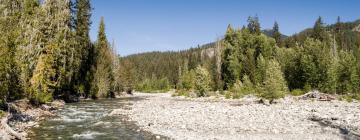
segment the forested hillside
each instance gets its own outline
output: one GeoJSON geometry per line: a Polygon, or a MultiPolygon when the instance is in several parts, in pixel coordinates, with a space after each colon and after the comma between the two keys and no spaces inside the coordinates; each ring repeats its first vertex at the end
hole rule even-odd
{"type": "Polygon", "coordinates": [[[300,94],[310,90],[319,90],[328,93],[346,95],[359,98],[360,70],[360,56],[359,52],[360,42],[360,33],[356,30],[359,25],[359,21],[342,23],[339,17],[336,24],[331,25],[327,25],[323,22],[321,17],[318,18],[313,27],[289,37],[282,35],[279,31],[279,26],[276,22],[272,30],[261,31],[260,24],[257,17],[249,17],[247,26],[240,29],[234,29],[230,24],[224,37],[220,40],[214,43],[184,51],[174,52],[156,52],[133,55],[121,58],[122,65],[131,65],[133,78],[133,83],[139,83],[133,85],[139,90],[162,90],[163,88],[154,85],[161,84],[166,85],[164,89],[174,88],[183,93],[183,91],[196,91],[197,72],[206,70],[209,76],[208,91],[227,90],[227,97],[237,98],[244,94],[255,93],[267,98],[275,98],[282,97],[287,93],[300,94]]]}
{"type": "Polygon", "coordinates": [[[90,20],[92,8],[89,0],[46,0],[42,1],[34,0],[0,0],[0,67],[0,107],[3,108],[6,102],[26,98],[30,99],[32,103],[37,104],[46,103],[55,99],[62,99],[69,102],[78,100],[80,96],[96,98],[111,96],[118,88],[115,76],[117,67],[116,66],[117,58],[107,40],[105,33],[105,26],[104,19],[101,19],[101,23],[99,27],[98,39],[94,44],[90,40],[89,33],[91,21],[90,20]]]}
{"type": "Polygon", "coordinates": [[[168,90],[171,88],[176,88],[176,86],[179,81],[179,75],[181,75],[181,72],[189,70],[194,69],[199,65],[203,65],[207,67],[215,78],[216,73],[215,69],[214,64],[216,60],[215,55],[221,55],[215,53],[215,48],[214,50],[215,43],[211,43],[187,50],[175,52],[176,51],[160,52],[152,52],[148,53],[136,54],[120,58],[120,61],[123,71],[130,71],[126,74],[121,75],[128,79],[132,79],[131,82],[132,82],[131,86],[139,90],[144,90],[148,91],[157,90],[168,90]]]}
{"type": "MultiPolygon", "coordinates": [[[[217,90],[222,89],[221,83],[222,83],[220,74],[221,52],[221,44],[220,39],[219,41],[195,47],[187,50],[179,51],[156,52],[152,52],[136,54],[131,55],[120,58],[122,65],[126,67],[125,71],[131,67],[131,74],[129,74],[128,78],[132,79],[132,85],[136,90],[151,92],[168,90],[171,88],[176,88],[180,80],[180,76],[188,71],[195,69],[197,66],[201,65],[205,67],[209,72],[212,80],[211,84],[212,90],[217,90]]],[[[273,28],[268,30],[261,30],[265,35],[271,37],[274,33],[273,28]]],[[[279,32],[281,39],[288,37],[280,33],[279,32]]]]}

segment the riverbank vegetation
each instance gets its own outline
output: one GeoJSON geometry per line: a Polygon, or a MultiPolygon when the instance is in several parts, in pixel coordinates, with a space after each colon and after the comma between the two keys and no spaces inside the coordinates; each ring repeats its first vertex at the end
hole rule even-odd
{"type": "Polygon", "coordinates": [[[6,102],[12,101],[24,98],[30,99],[32,103],[37,105],[49,102],[55,99],[62,99],[68,102],[77,101],[80,96],[87,98],[95,98],[110,97],[119,90],[117,75],[117,62],[118,57],[114,52],[114,46],[110,45],[106,37],[104,20],[102,17],[99,29],[98,38],[96,42],[91,42],[89,35],[91,21],[90,20],[92,8],[89,0],[47,0],[43,1],[33,0],[2,0],[0,3],[0,76],[0,103],[1,109],[6,109],[6,102]]]}
{"type": "Polygon", "coordinates": [[[121,58],[121,61],[126,61],[133,64],[134,77],[134,81],[142,81],[150,76],[160,79],[165,78],[169,79],[171,87],[177,89],[177,95],[191,96],[189,93],[199,93],[198,96],[206,96],[205,92],[219,91],[228,98],[239,98],[245,95],[252,94],[272,100],[283,97],[287,94],[300,95],[312,90],[318,90],[326,93],[346,96],[346,98],[359,98],[360,70],[360,57],[359,53],[360,41],[360,31],[354,30],[360,23],[359,21],[344,23],[338,18],[336,24],[330,25],[325,25],[320,16],[316,21],[313,28],[310,28],[292,36],[287,37],[281,34],[279,30],[279,24],[275,22],[273,29],[262,31],[260,25],[258,17],[249,17],[247,26],[237,29],[229,25],[225,35],[216,42],[188,50],[177,52],[156,52],[133,55],[121,58]],[[199,77],[198,67],[203,68],[200,73],[205,74],[199,77]],[[210,82],[203,82],[206,78],[210,82]]]}

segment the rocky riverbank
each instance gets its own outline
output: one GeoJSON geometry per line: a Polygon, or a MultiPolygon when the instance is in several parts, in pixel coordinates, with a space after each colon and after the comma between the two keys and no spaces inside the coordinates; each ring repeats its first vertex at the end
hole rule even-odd
{"type": "Polygon", "coordinates": [[[136,102],[131,106],[132,110],[124,111],[129,117],[130,121],[134,121],[142,130],[176,139],[224,139],[228,140],[235,139],[318,139],[360,139],[360,103],[356,102],[350,103],[336,100],[326,101],[321,101],[310,99],[304,99],[296,97],[287,97],[276,104],[268,105],[258,103],[259,99],[251,95],[239,100],[230,100],[214,97],[190,99],[179,97],[173,97],[169,94],[153,94],[135,93],[134,95],[144,99],[136,102]]]}
{"type": "Polygon", "coordinates": [[[27,130],[32,127],[36,127],[38,124],[38,122],[46,118],[47,117],[52,116],[54,115],[54,111],[64,106],[65,102],[58,100],[54,101],[48,104],[41,105],[40,107],[37,107],[30,104],[29,101],[24,99],[25,100],[19,100],[8,104],[8,112],[2,119],[1,117],[0,132],[0,139],[3,140],[18,139],[22,139],[20,140],[26,139],[27,135],[27,130]]]}

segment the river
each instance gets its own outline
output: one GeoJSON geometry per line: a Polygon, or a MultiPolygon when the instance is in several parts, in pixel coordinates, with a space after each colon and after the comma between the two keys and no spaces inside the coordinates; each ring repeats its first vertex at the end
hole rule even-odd
{"type": "Polygon", "coordinates": [[[126,116],[109,116],[108,114],[114,109],[130,109],[129,106],[142,98],[130,97],[125,97],[127,98],[111,99],[91,100],[87,101],[83,101],[76,103],[66,104],[64,108],[57,111],[57,116],[48,119],[42,122],[40,122],[39,126],[32,129],[29,135],[31,139],[37,140],[48,139],[84,139],[109,140],[114,139],[140,140],[155,139],[155,135],[145,132],[140,131],[138,127],[132,122],[127,121],[126,116]]]}

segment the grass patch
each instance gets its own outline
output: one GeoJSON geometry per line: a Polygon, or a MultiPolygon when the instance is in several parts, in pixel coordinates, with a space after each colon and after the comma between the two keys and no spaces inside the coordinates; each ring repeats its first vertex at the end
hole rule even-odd
{"type": "Polygon", "coordinates": [[[352,102],[353,98],[352,96],[348,95],[345,95],[341,96],[339,100],[343,101],[352,102]]]}
{"type": "Polygon", "coordinates": [[[231,99],[232,97],[232,96],[231,92],[225,92],[225,94],[224,94],[226,99],[231,99]]]}
{"type": "Polygon", "coordinates": [[[138,92],[147,93],[166,93],[170,91],[171,90],[141,90],[138,92]]]}
{"type": "Polygon", "coordinates": [[[360,101],[360,93],[359,93],[353,98],[360,101]]]}
{"type": "Polygon", "coordinates": [[[294,96],[298,96],[306,94],[305,93],[303,90],[299,89],[295,89],[291,91],[290,94],[294,96]]]}
{"type": "Polygon", "coordinates": [[[0,118],[4,117],[6,113],[4,111],[0,110],[0,118]]]}
{"type": "Polygon", "coordinates": [[[171,96],[181,96],[190,97],[189,91],[183,90],[177,90],[176,93],[175,93],[171,96]]]}

